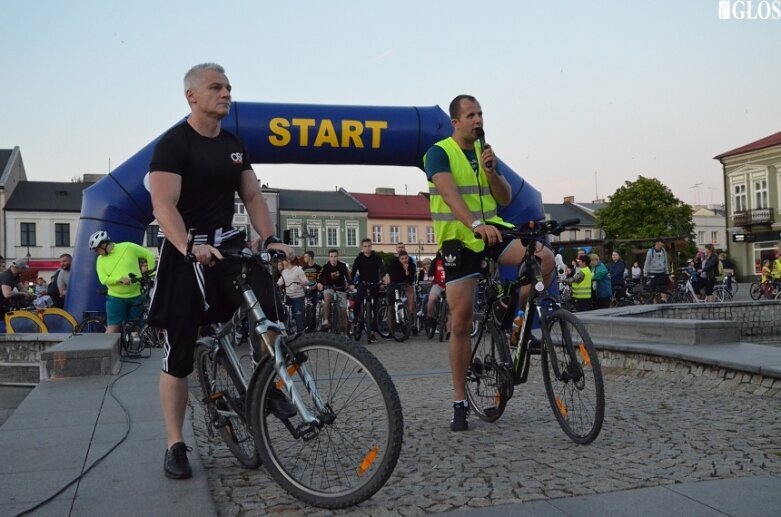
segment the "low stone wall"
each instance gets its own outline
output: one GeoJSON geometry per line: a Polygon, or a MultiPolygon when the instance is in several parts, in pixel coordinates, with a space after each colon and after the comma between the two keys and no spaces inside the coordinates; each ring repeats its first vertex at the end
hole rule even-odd
{"type": "Polygon", "coordinates": [[[712,321],[716,320],[737,322],[739,326],[741,339],[745,341],[762,340],[756,338],[781,338],[781,301],[748,301],[746,302],[710,303],[702,304],[673,304],[652,306],[653,310],[630,314],[634,317],[656,318],[680,320],[699,320],[712,321]]]}
{"type": "Polygon", "coordinates": [[[70,334],[49,333],[45,334],[0,334],[0,383],[13,385],[18,384],[28,385],[40,383],[40,366],[41,356],[43,352],[68,338],[70,334]]]}
{"type": "Polygon", "coordinates": [[[683,378],[689,377],[697,380],[697,384],[713,386],[724,384],[734,389],[758,395],[763,395],[781,399],[781,380],[759,374],[739,371],[720,367],[675,359],[669,357],[646,354],[611,351],[599,350],[600,362],[603,370],[615,369],[626,373],[630,372],[641,377],[649,377],[665,375],[669,373],[681,374],[683,378]]]}

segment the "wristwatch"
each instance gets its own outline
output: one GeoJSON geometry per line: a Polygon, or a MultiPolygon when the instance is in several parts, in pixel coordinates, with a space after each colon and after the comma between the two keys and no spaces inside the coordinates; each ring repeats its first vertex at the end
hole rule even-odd
{"type": "Polygon", "coordinates": [[[471,223],[471,229],[474,230],[479,226],[484,224],[482,220],[478,219],[471,223]]]}

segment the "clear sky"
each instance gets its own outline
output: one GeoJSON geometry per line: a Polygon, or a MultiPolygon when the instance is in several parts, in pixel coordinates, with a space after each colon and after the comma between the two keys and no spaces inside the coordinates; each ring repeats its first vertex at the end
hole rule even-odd
{"type": "MultiPolygon", "coordinates": [[[[575,194],[580,202],[608,196],[626,181],[641,175],[658,178],[685,202],[721,202],[723,195],[721,166],[711,157],[781,130],[781,66],[781,19],[719,20],[719,0],[493,1],[292,1],[236,0],[231,2],[164,0],[1,0],[0,46],[5,64],[0,89],[0,148],[20,146],[29,180],[67,181],[84,173],[104,173],[123,162],[188,112],[182,89],[182,75],[193,64],[212,60],[225,66],[236,101],[395,106],[446,106],[457,93],[472,93],[482,102],[487,139],[500,157],[542,193],[544,202],[561,202],[564,195],[575,194]]],[[[419,169],[283,165],[256,165],[261,181],[282,188],[315,188],[368,192],[381,185],[411,192],[426,190],[425,176],[419,169]]],[[[780,0],[752,0],[772,4],[780,0]]]]}

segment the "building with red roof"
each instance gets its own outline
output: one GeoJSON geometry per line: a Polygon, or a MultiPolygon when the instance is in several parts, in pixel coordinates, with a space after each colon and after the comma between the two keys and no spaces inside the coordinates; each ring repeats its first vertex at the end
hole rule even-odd
{"type": "Polygon", "coordinates": [[[433,257],[437,250],[437,244],[430,212],[428,199],[424,194],[401,195],[396,193],[394,188],[377,188],[374,193],[350,193],[354,198],[367,208],[367,220],[368,236],[372,239],[375,251],[394,253],[396,244],[400,242],[404,243],[407,252],[415,257],[433,257]]]}
{"type": "Polygon", "coordinates": [[[737,266],[738,275],[741,280],[753,280],[760,270],[763,260],[775,258],[781,238],[781,221],[777,221],[781,202],[781,131],[713,157],[722,164],[723,169],[726,204],[727,232],[731,237],[728,246],[729,254],[737,266]]]}

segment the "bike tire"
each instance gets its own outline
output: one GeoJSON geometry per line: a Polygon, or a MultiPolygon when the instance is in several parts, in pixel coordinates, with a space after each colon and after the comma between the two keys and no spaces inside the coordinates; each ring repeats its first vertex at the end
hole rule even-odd
{"type": "Polygon", "coordinates": [[[494,422],[502,415],[509,399],[512,395],[513,385],[511,369],[511,357],[506,333],[494,323],[488,323],[488,332],[483,334],[479,340],[474,344],[472,358],[468,369],[465,386],[470,410],[482,420],[488,422],[494,422]]]}
{"type": "Polygon", "coordinates": [[[598,436],[603,424],[605,405],[603,377],[597,352],[585,327],[575,316],[567,311],[560,309],[545,317],[543,329],[543,346],[541,361],[544,384],[550,405],[559,424],[567,436],[576,443],[583,445],[593,442],[598,436]],[[561,371],[558,378],[553,368],[554,355],[561,371]],[[576,362],[571,361],[574,355],[576,362]]]}
{"type": "Polygon", "coordinates": [[[750,285],[749,292],[750,298],[753,300],[758,300],[762,298],[763,294],[763,285],[759,282],[754,282],[750,285]]]}
{"type": "Polygon", "coordinates": [[[424,326],[427,338],[432,340],[435,334],[436,334],[437,324],[436,320],[428,320],[428,318],[424,316],[424,326]]]}
{"type": "Polygon", "coordinates": [[[73,333],[105,333],[107,327],[104,319],[100,318],[87,318],[78,324],[73,333]]]}
{"type": "Polygon", "coordinates": [[[437,328],[439,331],[439,341],[442,342],[445,340],[447,331],[447,325],[449,313],[449,308],[446,299],[441,307],[437,322],[437,328]]]}
{"type": "Polygon", "coordinates": [[[385,485],[397,464],[402,444],[404,428],[401,403],[392,380],[383,366],[366,348],[343,337],[330,334],[311,334],[289,345],[285,365],[291,374],[295,389],[309,411],[323,419],[323,425],[307,427],[310,432],[305,439],[294,437],[292,430],[300,429],[304,424],[300,414],[282,420],[268,410],[268,394],[279,379],[272,360],[267,362],[255,373],[250,395],[253,429],[260,456],[269,473],[280,486],[295,497],[311,505],[332,509],[351,507],[369,498],[385,485]],[[323,415],[317,410],[310,392],[311,387],[327,405],[323,415]],[[305,385],[303,369],[311,375],[310,384],[305,385]]]}
{"type": "Polygon", "coordinates": [[[714,289],[713,293],[717,302],[728,302],[732,301],[733,294],[724,286],[718,286],[714,289]]]}
{"type": "Polygon", "coordinates": [[[402,305],[398,310],[394,318],[393,317],[391,334],[394,340],[398,342],[404,342],[409,337],[411,326],[410,327],[409,312],[407,307],[402,305]]]}
{"type": "Polygon", "coordinates": [[[377,334],[384,338],[391,338],[391,331],[387,321],[387,316],[388,304],[380,302],[377,308],[376,313],[374,326],[376,327],[377,334]]]}
{"type": "Polygon", "coordinates": [[[202,392],[204,405],[209,425],[217,428],[219,435],[230,451],[243,466],[253,469],[260,467],[261,461],[256,449],[253,436],[247,423],[245,412],[246,402],[245,391],[232,369],[227,357],[221,350],[213,351],[207,344],[199,343],[196,347],[194,364],[202,392]]]}

